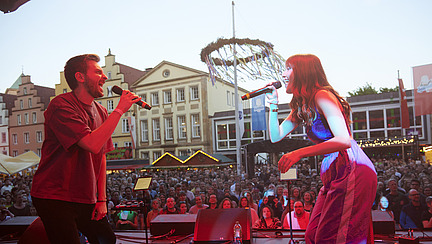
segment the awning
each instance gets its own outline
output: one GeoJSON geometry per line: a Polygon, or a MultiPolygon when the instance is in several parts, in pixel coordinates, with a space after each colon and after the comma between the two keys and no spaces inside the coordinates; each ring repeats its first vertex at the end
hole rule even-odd
{"type": "Polygon", "coordinates": [[[29,151],[29,152],[24,153],[16,157],[11,157],[6,155],[0,154],[0,172],[2,173],[11,175],[19,172],[26,169],[39,164],[40,158],[33,151],[29,151]]]}

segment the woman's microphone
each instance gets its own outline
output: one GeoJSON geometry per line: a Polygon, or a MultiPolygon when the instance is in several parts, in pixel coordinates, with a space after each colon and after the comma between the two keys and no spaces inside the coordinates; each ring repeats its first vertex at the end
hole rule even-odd
{"type": "Polygon", "coordinates": [[[241,97],[242,100],[247,100],[254,97],[267,93],[271,92],[273,90],[268,86],[273,86],[277,89],[279,89],[282,85],[280,81],[276,81],[264,87],[246,94],[241,97]]]}
{"type": "MultiPolygon", "coordinates": [[[[143,108],[150,110],[151,110],[151,106],[145,102],[140,100],[141,101],[136,102],[135,104],[136,104],[142,107],[143,108]]],[[[122,95],[122,93],[123,89],[116,85],[112,87],[112,90],[115,94],[122,95]]]]}

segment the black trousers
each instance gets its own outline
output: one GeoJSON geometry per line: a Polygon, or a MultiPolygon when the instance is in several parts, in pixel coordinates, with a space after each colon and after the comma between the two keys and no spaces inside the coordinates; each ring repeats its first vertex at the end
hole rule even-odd
{"type": "Polygon", "coordinates": [[[101,244],[116,244],[116,238],[106,217],[98,221],[91,220],[92,214],[95,204],[85,204],[48,199],[44,199],[32,197],[33,203],[44,225],[46,232],[51,244],[64,244],[68,243],[73,244],[79,244],[79,232],[86,236],[90,243],[101,244]]]}

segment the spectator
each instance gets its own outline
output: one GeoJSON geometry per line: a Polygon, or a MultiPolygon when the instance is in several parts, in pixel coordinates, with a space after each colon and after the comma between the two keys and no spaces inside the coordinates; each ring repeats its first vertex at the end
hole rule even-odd
{"type": "Polygon", "coordinates": [[[209,207],[208,205],[203,203],[202,198],[200,195],[196,195],[198,196],[195,196],[195,200],[196,204],[190,208],[189,213],[192,214],[197,214],[200,209],[205,209],[209,207]]]}
{"type": "Polygon", "coordinates": [[[423,194],[427,197],[432,196],[432,187],[428,185],[429,186],[425,186],[423,190],[423,194]]]}
{"type": "Polygon", "coordinates": [[[155,199],[153,201],[152,199],[151,205],[152,209],[148,212],[146,222],[147,220],[147,227],[150,227],[150,222],[160,213],[162,209],[160,208],[160,204],[159,200],[155,199]]]}
{"type": "Polygon", "coordinates": [[[258,214],[258,206],[254,200],[253,201],[252,195],[250,191],[246,191],[244,194],[244,195],[248,200],[250,207],[253,208],[258,214]]]}
{"type": "Polygon", "coordinates": [[[138,215],[136,211],[121,210],[117,215],[116,229],[121,230],[134,230],[138,229],[138,215]]]}
{"type": "Polygon", "coordinates": [[[234,208],[233,201],[229,198],[224,198],[219,205],[219,209],[221,209],[234,208]]]}
{"type": "Polygon", "coordinates": [[[427,210],[423,212],[421,221],[422,219],[423,228],[432,228],[432,197],[430,196],[429,195],[426,199],[426,203],[428,208],[427,210]]]}
{"type": "Polygon", "coordinates": [[[124,192],[125,192],[124,196],[122,200],[130,201],[132,200],[136,200],[136,199],[133,195],[133,193],[132,188],[128,186],[128,187],[125,188],[124,192]]]}
{"type": "Polygon", "coordinates": [[[283,203],[279,202],[278,198],[277,198],[273,196],[269,196],[268,199],[268,204],[273,210],[275,218],[276,216],[279,220],[281,218],[283,210],[282,204],[283,203]]]}
{"type": "Polygon", "coordinates": [[[296,201],[301,201],[301,197],[299,188],[294,188],[292,189],[292,193],[291,197],[296,201]]]}
{"type": "Polygon", "coordinates": [[[161,210],[160,214],[177,214],[179,213],[177,209],[175,207],[175,201],[173,197],[168,197],[166,201],[166,205],[164,209],[161,210]]]}
{"type": "Polygon", "coordinates": [[[304,207],[305,211],[311,213],[313,209],[314,205],[314,202],[313,204],[311,193],[307,191],[307,192],[304,193],[303,196],[304,207]]]}
{"type": "Polygon", "coordinates": [[[282,228],[282,225],[279,219],[273,215],[273,211],[270,207],[266,206],[265,206],[260,210],[262,211],[260,214],[262,217],[255,222],[254,223],[253,227],[255,228],[262,229],[278,229],[282,228]]]}
{"type": "MultiPolygon", "coordinates": [[[[291,212],[291,217],[292,229],[300,229],[305,230],[307,227],[309,222],[310,214],[304,210],[304,206],[302,202],[297,200],[294,204],[294,211],[291,212]]],[[[283,228],[288,229],[290,226],[289,218],[289,214],[287,210],[285,210],[283,215],[284,217],[283,224],[283,228]]]]}
{"type": "Polygon", "coordinates": [[[8,220],[14,217],[14,216],[6,207],[2,206],[0,206],[0,223],[8,220]]]}
{"type": "Polygon", "coordinates": [[[389,203],[388,199],[384,196],[382,196],[379,201],[378,208],[377,210],[382,211],[386,211],[392,218],[394,221],[394,216],[393,212],[389,209],[389,203]]]}
{"type": "Polygon", "coordinates": [[[259,219],[258,216],[257,212],[251,207],[249,202],[247,198],[248,197],[241,197],[239,203],[239,208],[241,208],[250,209],[251,213],[252,223],[254,223],[259,219]]]}
{"type": "Polygon", "coordinates": [[[408,205],[403,206],[400,216],[400,220],[399,222],[402,229],[421,229],[423,225],[422,226],[421,217],[423,212],[427,210],[426,207],[421,204],[420,199],[420,195],[418,191],[412,188],[409,192],[409,197],[410,201],[408,205]]]}
{"type": "Polygon", "coordinates": [[[12,190],[14,187],[12,184],[10,179],[6,179],[3,186],[2,186],[0,191],[1,195],[4,195],[5,191],[13,192],[12,191],[12,190]]]}
{"type": "Polygon", "coordinates": [[[12,206],[8,208],[9,211],[15,215],[13,216],[31,216],[30,208],[31,207],[24,202],[23,194],[24,196],[23,191],[18,191],[15,197],[15,200],[12,206]]]}
{"type": "Polygon", "coordinates": [[[212,209],[217,209],[218,207],[217,198],[216,194],[211,194],[209,197],[209,207],[207,208],[212,209]]]}
{"type": "Polygon", "coordinates": [[[194,193],[193,193],[189,190],[188,185],[189,185],[187,181],[183,181],[181,184],[181,188],[183,192],[184,191],[186,193],[186,197],[190,200],[188,201],[192,201],[193,200],[195,196],[194,197],[194,193]]]}
{"type": "Polygon", "coordinates": [[[389,208],[394,214],[395,220],[399,225],[400,215],[403,206],[405,205],[409,202],[406,196],[398,190],[398,188],[397,181],[394,179],[390,179],[388,182],[388,187],[390,192],[386,195],[386,197],[389,201],[390,206],[389,208]]]}
{"type": "Polygon", "coordinates": [[[187,203],[185,201],[181,201],[180,203],[179,201],[179,214],[188,214],[188,210],[187,203]]]}
{"type": "Polygon", "coordinates": [[[422,193],[420,191],[420,181],[416,179],[413,179],[411,180],[410,189],[414,189],[419,193],[420,197],[420,201],[423,206],[426,206],[426,196],[422,193]]]}

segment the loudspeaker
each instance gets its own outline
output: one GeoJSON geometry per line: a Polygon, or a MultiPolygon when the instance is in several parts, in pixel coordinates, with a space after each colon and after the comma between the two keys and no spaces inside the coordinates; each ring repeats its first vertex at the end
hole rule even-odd
{"type": "Polygon", "coordinates": [[[173,235],[184,235],[193,234],[196,220],[197,216],[196,214],[163,214],[155,217],[150,223],[150,233],[154,236],[164,235],[174,229],[173,235]]]}
{"type": "Polygon", "coordinates": [[[48,244],[50,243],[47,236],[42,220],[38,217],[26,230],[19,240],[18,244],[48,244]]]}
{"type": "Polygon", "coordinates": [[[233,240],[233,227],[237,220],[242,227],[242,235],[243,243],[251,243],[252,237],[251,225],[252,227],[250,209],[236,208],[232,209],[201,209],[198,213],[195,225],[194,239],[194,243],[217,243],[221,242],[224,243],[233,240]]]}
{"type": "Polygon", "coordinates": [[[31,225],[33,221],[39,217],[36,216],[17,216],[5,221],[0,223],[0,238],[9,235],[12,237],[17,237],[22,235],[27,228],[31,225]]]}
{"type": "Polygon", "coordinates": [[[384,211],[377,210],[373,210],[372,212],[373,228],[374,234],[390,235],[394,235],[395,233],[395,222],[393,218],[388,212],[384,211]]]}

